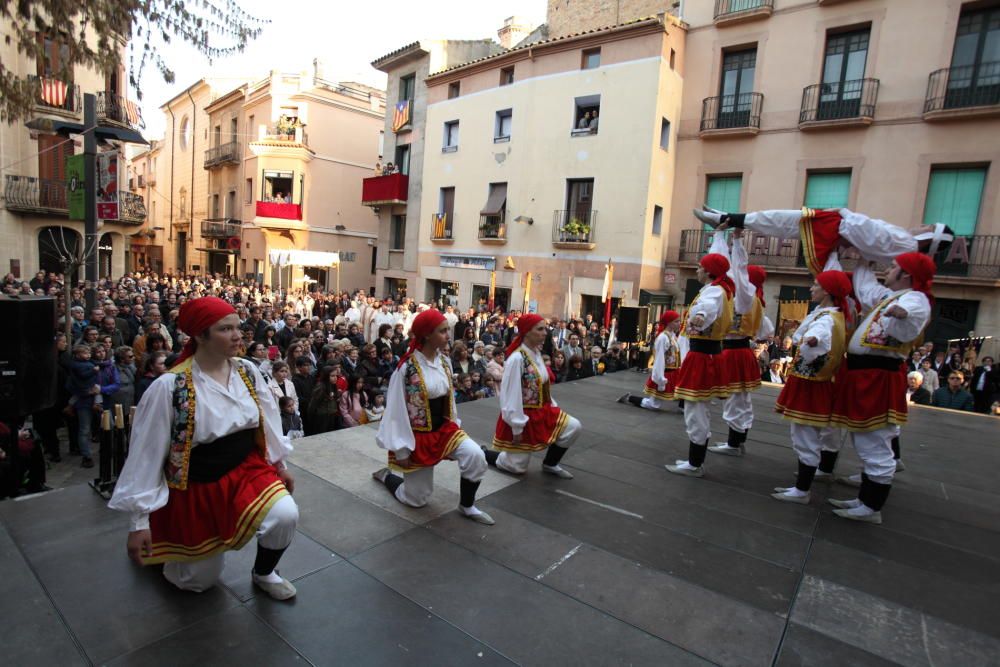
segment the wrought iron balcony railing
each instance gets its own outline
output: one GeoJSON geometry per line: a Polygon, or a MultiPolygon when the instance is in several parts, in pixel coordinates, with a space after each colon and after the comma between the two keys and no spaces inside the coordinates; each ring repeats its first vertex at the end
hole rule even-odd
{"type": "Polygon", "coordinates": [[[700,131],[705,132],[718,130],[759,129],[763,97],[762,93],[745,93],[737,95],[729,95],[704,98],[701,118],[700,131]]]}
{"type": "Polygon", "coordinates": [[[225,218],[215,218],[201,220],[201,236],[207,238],[224,238],[239,237],[241,233],[242,225],[240,220],[225,218]]]}
{"type": "Polygon", "coordinates": [[[236,164],[240,163],[239,143],[235,140],[227,143],[223,144],[207,149],[205,153],[204,166],[206,169],[227,163],[236,164]]]}
{"type": "Polygon", "coordinates": [[[96,111],[98,122],[108,122],[126,126],[135,129],[144,129],[145,127],[140,108],[137,103],[111,91],[98,91],[96,98],[96,111]]]}
{"type": "Polygon", "coordinates": [[[924,108],[924,113],[930,113],[951,110],[967,109],[973,107],[1000,107],[1000,61],[993,61],[964,66],[941,69],[930,74],[924,108]]]}
{"type": "Polygon", "coordinates": [[[119,211],[118,222],[128,224],[142,224],[145,222],[147,215],[144,199],[141,195],[125,191],[119,191],[119,211]]]}
{"type": "Polygon", "coordinates": [[[67,186],[65,180],[40,178],[15,175],[4,175],[4,195],[5,207],[10,211],[33,212],[61,215],[68,215],[67,186]]]}
{"type": "Polygon", "coordinates": [[[37,89],[36,103],[39,108],[47,110],[57,110],[61,112],[76,114],[81,111],[81,99],[80,86],[71,82],[64,82],[55,78],[32,75],[27,78],[37,89]]]}
{"type": "Polygon", "coordinates": [[[815,84],[804,88],[799,120],[800,124],[817,124],[855,120],[869,124],[874,117],[879,87],[879,79],[867,78],[862,79],[815,84]]]}
{"type": "Polygon", "coordinates": [[[717,23],[732,21],[749,18],[766,17],[773,11],[773,0],[715,0],[714,13],[714,18],[717,23]]]}
{"type": "Polygon", "coordinates": [[[506,234],[507,230],[506,217],[506,211],[502,211],[494,215],[480,215],[479,230],[479,240],[488,243],[505,243],[507,239],[506,234]]]}
{"type": "Polygon", "coordinates": [[[593,246],[596,238],[597,211],[589,209],[577,209],[573,210],[554,210],[552,236],[552,242],[560,246],[571,247],[578,247],[593,246]]]}

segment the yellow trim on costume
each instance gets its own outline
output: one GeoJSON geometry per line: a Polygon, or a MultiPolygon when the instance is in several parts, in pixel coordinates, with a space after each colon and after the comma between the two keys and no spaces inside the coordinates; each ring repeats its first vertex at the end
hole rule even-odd
{"type": "Polygon", "coordinates": [[[863,421],[855,421],[841,415],[831,415],[830,425],[856,432],[868,432],[887,427],[891,425],[897,425],[901,426],[907,423],[907,414],[898,412],[894,410],[890,410],[886,413],[863,421]]]}
{"type": "Polygon", "coordinates": [[[813,234],[812,225],[808,222],[816,215],[814,210],[803,207],[802,212],[802,217],[799,224],[801,243],[804,258],[811,273],[815,276],[823,271],[823,266],[821,266],[815,251],[815,243],[813,234]]]}
{"type": "Polygon", "coordinates": [[[713,398],[726,399],[733,393],[726,387],[715,387],[704,390],[695,390],[679,387],[674,390],[674,398],[679,400],[692,401],[696,402],[709,400],[713,398]]]}
{"type": "Polygon", "coordinates": [[[174,561],[191,561],[204,559],[224,551],[242,549],[256,532],[273,505],[284,496],[289,495],[282,481],[276,480],[262,491],[254,501],[244,509],[237,522],[233,536],[226,540],[219,537],[212,537],[197,545],[191,546],[167,542],[157,542],[152,545],[152,556],[143,559],[143,564],[157,564],[174,561]]]}
{"type": "Polygon", "coordinates": [[[820,428],[830,426],[830,414],[825,415],[792,410],[780,404],[775,404],[775,411],[782,415],[784,420],[804,425],[818,427],[820,428]]]}
{"type": "MultiPolygon", "coordinates": [[[[456,450],[458,445],[469,436],[462,429],[458,429],[452,436],[445,445],[441,460],[445,459],[456,450]]],[[[387,467],[396,472],[412,472],[432,466],[412,465],[408,467],[402,467],[397,464],[394,453],[390,451],[387,455],[388,462],[387,467]]]]}
{"type": "Polygon", "coordinates": [[[662,400],[666,400],[670,401],[675,400],[674,392],[668,391],[661,392],[657,390],[651,389],[645,385],[643,388],[643,393],[648,396],[654,397],[662,400]]]}
{"type": "Polygon", "coordinates": [[[541,451],[555,443],[566,427],[568,423],[569,415],[564,411],[560,410],[560,414],[552,431],[548,440],[543,443],[526,443],[514,444],[513,441],[502,440],[494,436],[492,443],[493,448],[500,451],[508,451],[518,453],[541,451]]]}
{"type": "Polygon", "coordinates": [[[545,394],[544,387],[547,383],[543,381],[542,375],[537,365],[533,360],[526,347],[523,345],[517,350],[522,354],[522,358],[530,364],[535,374],[536,379],[537,390],[540,402],[536,404],[523,403],[523,373],[522,376],[522,408],[540,408],[548,403],[547,398],[545,394]]]}

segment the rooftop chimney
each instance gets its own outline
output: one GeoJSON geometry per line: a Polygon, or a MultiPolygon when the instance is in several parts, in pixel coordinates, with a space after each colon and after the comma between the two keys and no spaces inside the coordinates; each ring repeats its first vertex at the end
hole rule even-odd
{"type": "Polygon", "coordinates": [[[501,46],[506,49],[512,48],[530,34],[532,30],[532,25],[519,17],[513,16],[506,19],[502,28],[498,30],[498,35],[501,46]]]}

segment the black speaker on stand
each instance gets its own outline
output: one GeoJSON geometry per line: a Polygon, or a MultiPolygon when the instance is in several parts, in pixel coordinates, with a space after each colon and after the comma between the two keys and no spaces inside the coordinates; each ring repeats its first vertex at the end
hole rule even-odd
{"type": "Polygon", "coordinates": [[[623,306],[619,308],[617,323],[617,341],[624,343],[634,343],[642,341],[644,339],[648,323],[648,307],[644,306],[638,307],[633,307],[623,306]]]}
{"type": "Polygon", "coordinates": [[[0,419],[9,422],[53,406],[56,402],[57,354],[54,338],[56,302],[52,297],[16,297],[0,296],[0,321],[3,325],[0,329],[0,419]]]}

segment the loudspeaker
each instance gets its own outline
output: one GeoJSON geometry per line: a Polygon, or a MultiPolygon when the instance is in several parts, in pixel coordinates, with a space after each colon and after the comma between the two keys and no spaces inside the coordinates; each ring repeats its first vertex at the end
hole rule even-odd
{"type": "Polygon", "coordinates": [[[57,354],[54,338],[56,302],[52,297],[12,297],[0,296],[0,365],[0,419],[12,420],[53,406],[56,402],[57,354]]]}
{"type": "Polygon", "coordinates": [[[619,308],[617,323],[617,340],[621,342],[630,343],[634,343],[643,339],[648,323],[648,307],[626,307],[624,306],[619,308]]]}

